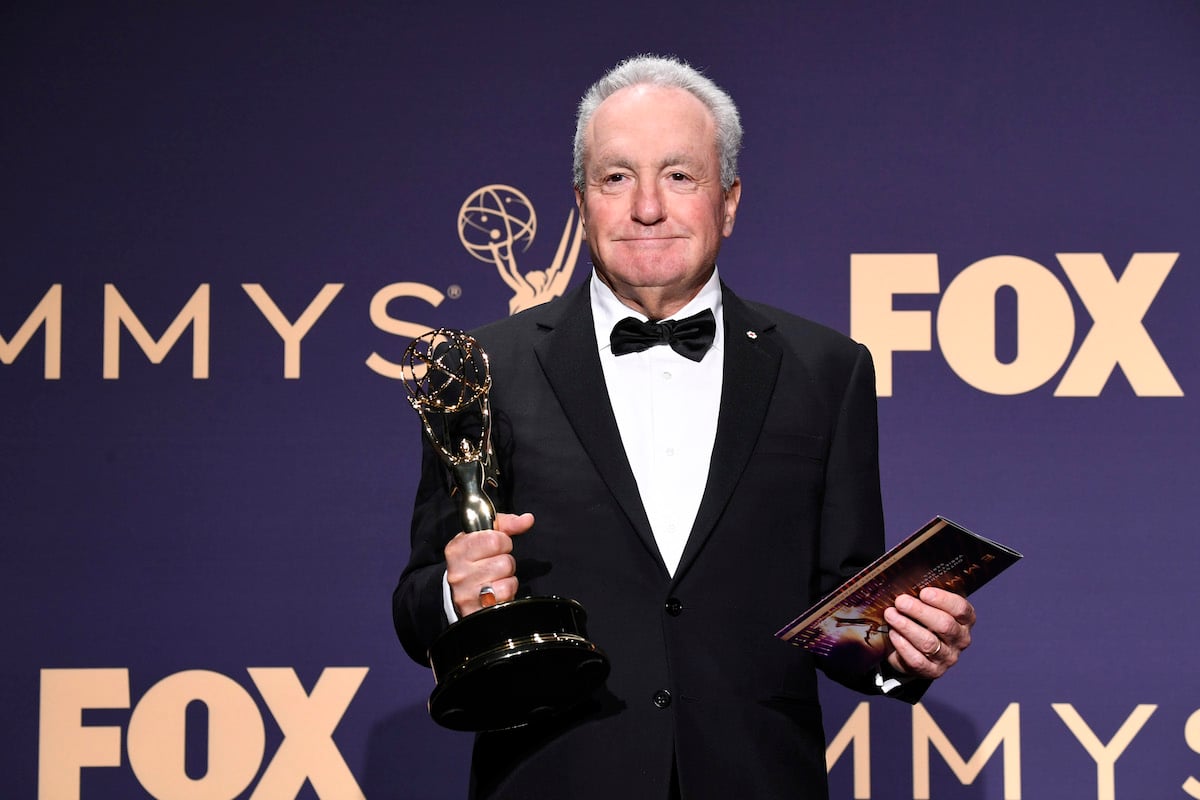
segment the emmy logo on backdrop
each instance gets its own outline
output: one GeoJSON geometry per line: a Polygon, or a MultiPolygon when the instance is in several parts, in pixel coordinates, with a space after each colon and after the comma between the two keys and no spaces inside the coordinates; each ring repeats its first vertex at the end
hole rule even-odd
{"type": "MultiPolygon", "coordinates": [[[[577,601],[555,597],[526,597],[486,607],[451,624],[431,645],[429,659],[437,685],[429,698],[429,711],[436,723],[455,730],[485,731],[516,727],[550,717],[577,704],[608,677],[609,663],[605,654],[587,638],[585,610],[577,601]]],[[[500,477],[491,443],[490,367],[487,355],[473,337],[459,331],[438,328],[415,339],[403,356],[409,401],[420,418],[425,438],[450,472],[462,530],[469,533],[492,528],[496,507],[486,492],[499,486],[500,477]]]]}
{"type": "Polygon", "coordinates": [[[458,227],[461,244],[474,258],[494,265],[501,277],[514,293],[509,305],[510,315],[563,295],[573,273],[584,238],[582,225],[573,210],[569,213],[553,260],[547,269],[522,273],[517,263],[514,246],[524,252],[532,243],[537,231],[537,215],[528,198],[516,188],[500,184],[492,184],[480,188],[467,197],[459,211],[458,227]]]}

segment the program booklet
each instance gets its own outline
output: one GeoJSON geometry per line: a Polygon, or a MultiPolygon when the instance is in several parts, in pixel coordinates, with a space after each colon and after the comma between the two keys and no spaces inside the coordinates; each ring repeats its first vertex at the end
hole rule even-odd
{"type": "Polygon", "coordinates": [[[901,594],[917,595],[927,585],[967,596],[1022,557],[1020,553],[971,532],[939,516],[895,546],[776,633],[776,637],[809,651],[843,672],[865,672],[880,662],[888,653],[888,626],[884,620],[884,610],[901,594]]]}

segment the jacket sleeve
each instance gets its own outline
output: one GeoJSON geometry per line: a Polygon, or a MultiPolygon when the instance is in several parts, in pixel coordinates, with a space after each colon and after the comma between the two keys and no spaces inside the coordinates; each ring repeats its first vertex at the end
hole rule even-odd
{"type": "MultiPolygon", "coordinates": [[[[814,596],[823,597],[876,558],[884,550],[885,542],[879,471],[877,406],[873,362],[868,349],[860,343],[855,361],[845,382],[830,448],[822,512],[820,548],[814,596]]],[[[875,670],[862,674],[849,674],[823,669],[830,678],[854,690],[868,694],[882,693],[875,670]]],[[[930,683],[926,679],[905,682],[888,692],[888,696],[915,704],[930,683]]]]}
{"type": "Polygon", "coordinates": [[[428,666],[428,649],[435,639],[449,625],[443,603],[442,582],[446,567],[443,553],[446,545],[459,531],[457,513],[450,497],[446,468],[422,436],[422,454],[421,475],[415,500],[410,536],[411,550],[408,563],[401,575],[392,599],[393,620],[397,634],[408,655],[417,663],[428,666]]]}

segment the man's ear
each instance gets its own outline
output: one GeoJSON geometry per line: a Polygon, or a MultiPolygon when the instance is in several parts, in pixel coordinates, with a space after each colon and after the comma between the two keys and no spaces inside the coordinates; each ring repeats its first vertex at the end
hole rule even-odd
{"type": "Polygon", "coordinates": [[[723,223],[722,232],[724,237],[729,237],[732,233],[734,226],[742,189],[742,184],[740,178],[736,178],[729,189],[725,193],[725,213],[723,223]]]}

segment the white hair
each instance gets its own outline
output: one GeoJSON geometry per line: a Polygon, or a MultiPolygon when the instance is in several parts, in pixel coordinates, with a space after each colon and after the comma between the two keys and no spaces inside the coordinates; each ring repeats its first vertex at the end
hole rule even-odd
{"type": "Polygon", "coordinates": [[[584,146],[585,132],[595,112],[601,103],[619,90],[639,84],[685,89],[703,103],[713,116],[716,130],[716,144],[719,156],[722,188],[728,192],[737,177],[737,161],[742,139],[742,129],[737,108],[731,97],[711,80],[685,62],[673,57],[642,55],[624,60],[605,74],[587,90],[578,106],[574,144],[573,178],[575,187],[583,192],[585,186],[584,163],[584,146]]]}

